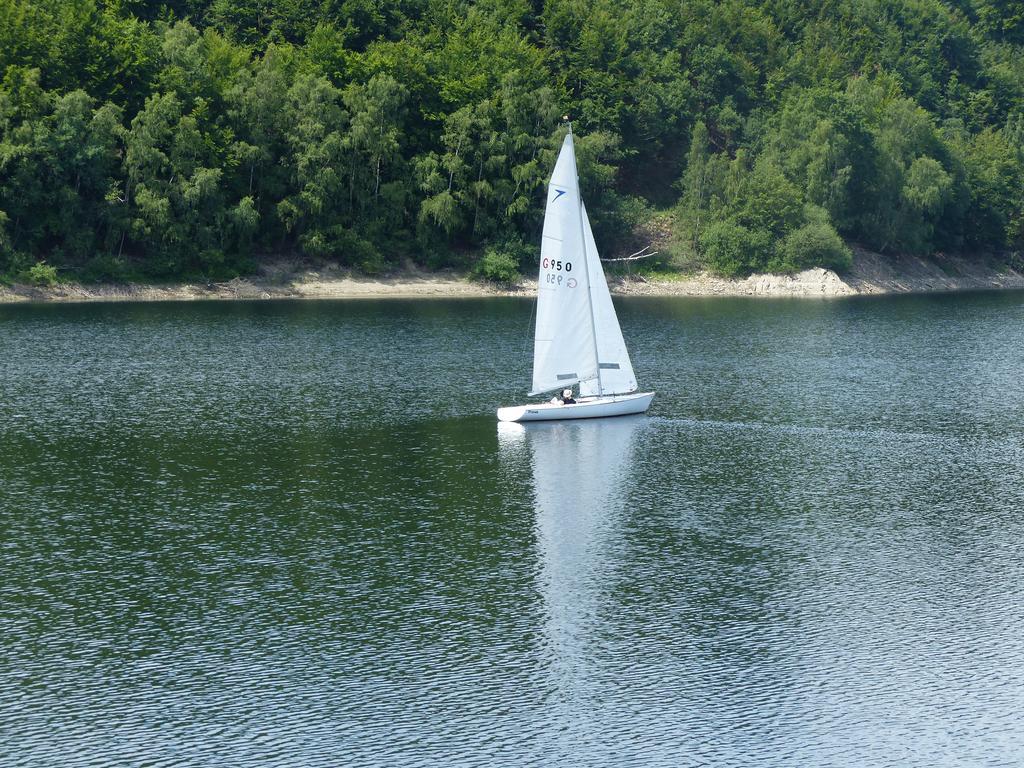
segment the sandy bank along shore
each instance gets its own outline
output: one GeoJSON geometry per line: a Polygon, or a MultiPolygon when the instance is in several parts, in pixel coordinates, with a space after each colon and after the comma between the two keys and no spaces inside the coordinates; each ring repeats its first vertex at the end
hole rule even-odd
{"type": "MultiPolygon", "coordinates": [[[[304,298],[309,299],[404,298],[443,298],[534,295],[536,284],[533,280],[514,287],[498,287],[475,282],[453,273],[426,273],[413,270],[382,278],[349,276],[336,270],[291,270],[276,268],[250,278],[238,278],[224,283],[134,284],[95,284],[64,283],[48,288],[20,285],[0,288],[0,303],[32,301],[55,302],[116,301],[167,301],[304,298]]],[[[842,274],[817,267],[794,275],[757,274],[741,279],[726,279],[703,273],[667,280],[647,280],[637,277],[611,279],[612,292],[619,295],[829,297],[869,294],[910,293],[1009,288],[1024,289],[1024,271],[956,257],[925,259],[914,257],[887,257],[855,248],[852,269],[842,274]]]]}
{"type": "Polygon", "coordinates": [[[879,254],[855,248],[852,269],[842,274],[820,268],[810,269],[793,275],[757,274],[741,279],[726,279],[703,273],[671,281],[647,282],[636,280],[621,283],[616,291],[623,294],[685,295],[829,297],[878,294],[944,292],[968,290],[1007,289],[1024,289],[1024,272],[992,263],[948,256],[926,259],[912,256],[884,257],[879,254]]]}
{"type": "Polygon", "coordinates": [[[0,286],[0,303],[25,301],[70,302],[104,301],[109,302],[284,299],[441,298],[474,297],[526,294],[526,287],[510,290],[471,281],[458,275],[406,272],[381,278],[344,276],[332,271],[325,274],[314,270],[302,270],[285,277],[262,275],[212,283],[128,284],[85,284],[70,282],[44,288],[18,284],[10,288],[0,286]]]}

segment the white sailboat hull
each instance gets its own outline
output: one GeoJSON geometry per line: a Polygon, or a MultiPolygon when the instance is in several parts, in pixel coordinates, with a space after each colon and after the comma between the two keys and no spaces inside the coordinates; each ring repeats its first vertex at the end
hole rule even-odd
{"type": "Polygon", "coordinates": [[[653,392],[606,396],[579,399],[575,404],[565,405],[561,403],[545,403],[498,408],[497,415],[500,422],[519,422],[595,418],[620,416],[644,413],[648,408],[654,396],[653,392]]]}

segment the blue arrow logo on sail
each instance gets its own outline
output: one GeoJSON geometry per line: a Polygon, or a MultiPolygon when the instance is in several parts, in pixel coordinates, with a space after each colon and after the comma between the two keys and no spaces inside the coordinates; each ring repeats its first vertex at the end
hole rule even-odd
{"type": "Polygon", "coordinates": [[[563,190],[555,188],[556,194],[555,198],[552,199],[552,203],[558,200],[562,195],[566,194],[566,190],[563,190]]]}

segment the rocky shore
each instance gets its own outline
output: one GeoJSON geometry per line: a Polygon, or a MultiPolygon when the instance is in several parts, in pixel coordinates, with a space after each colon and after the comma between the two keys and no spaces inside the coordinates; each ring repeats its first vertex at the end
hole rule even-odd
{"type": "Polygon", "coordinates": [[[946,256],[926,259],[912,256],[884,257],[879,254],[855,248],[852,268],[843,274],[820,268],[807,270],[793,275],[755,274],[743,279],[726,279],[703,273],[669,281],[646,282],[639,280],[624,281],[617,288],[619,293],[631,294],[709,296],[757,296],[830,297],[879,294],[946,292],[969,290],[1024,289],[1024,272],[999,264],[946,256]]]}
{"type": "MultiPolygon", "coordinates": [[[[63,283],[47,288],[26,285],[0,286],[0,302],[169,301],[253,299],[275,299],[444,298],[533,295],[537,286],[534,280],[510,288],[477,283],[455,273],[430,273],[409,269],[395,275],[377,278],[352,276],[338,269],[302,269],[278,266],[266,269],[261,275],[218,283],[136,284],[97,284],[63,283]]],[[[619,295],[809,297],[834,297],[872,294],[915,293],[995,289],[1024,289],[1024,272],[1002,265],[953,257],[921,258],[906,256],[893,258],[855,248],[852,269],[842,274],[821,268],[807,270],[794,275],[757,274],[741,279],[728,279],[701,273],[670,279],[647,279],[637,276],[611,279],[612,292],[619,295]]]]}

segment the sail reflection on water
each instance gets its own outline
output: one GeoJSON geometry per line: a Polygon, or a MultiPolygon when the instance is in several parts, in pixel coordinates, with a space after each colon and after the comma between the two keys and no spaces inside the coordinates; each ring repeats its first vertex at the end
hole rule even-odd
{"type": "Polygon", "coordinates": [[[593,631],[607,585],[615,576],[610,572],[622,537],[636,431],[647,421],[641,415],[616,418],[527,424],[499,423],[499,446],[504,459],[513,462],[529,461],[534,489],[537,560],[537,589],[544,607],[543,637],[550,650],[553,671],[573,677],[596,649],[593,631]]]}

